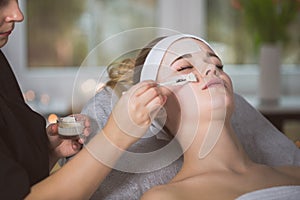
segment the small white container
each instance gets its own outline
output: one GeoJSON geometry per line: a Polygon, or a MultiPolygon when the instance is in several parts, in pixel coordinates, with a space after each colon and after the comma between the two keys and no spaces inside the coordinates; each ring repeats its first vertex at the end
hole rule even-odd
{"type": "Polygon", "coordinates": [[[84,120],[76,119],[75,117],[69,116],[68,117],[60,118],[58,121],[58,131],[59,135],[66,136],[78,136],[82,134],[83,134],[84,126],[84,120]]]}

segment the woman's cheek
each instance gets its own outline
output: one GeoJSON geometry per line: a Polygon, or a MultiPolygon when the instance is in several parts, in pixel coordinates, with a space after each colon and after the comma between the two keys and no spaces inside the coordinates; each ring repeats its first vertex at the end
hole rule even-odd
{"type": "Polygon", "coordinates": [[[182,86],[180,90],[177,91],[176,95],[180,105],[182,118],[184,118],[186,122],[187,121],[191,122],[195,120],[199,120],[200,117],[205,113],[206,113],[208,108],[210,108],[210,100],[209,95],[202,94],[200,90],[199,89],[199,85],[197,88],[196,84],[187,84],[183,86],[182,86]]]}

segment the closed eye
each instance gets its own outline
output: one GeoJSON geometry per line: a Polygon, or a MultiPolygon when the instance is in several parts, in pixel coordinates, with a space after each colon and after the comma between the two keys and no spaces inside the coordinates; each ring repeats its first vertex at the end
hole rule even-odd
{"type": "Polygon", "coordinates": [[[221,70],[223,70],[224,66],[222,65],[216,65],[217,68],[221,70]]]}
{"type": "Polygon", "coordinates": [[[185,67],[179,67],[181,68],[176,70],[178,71],[182,71],[188,69],[193,69],[193,66],[183,66],[185,67]]]}

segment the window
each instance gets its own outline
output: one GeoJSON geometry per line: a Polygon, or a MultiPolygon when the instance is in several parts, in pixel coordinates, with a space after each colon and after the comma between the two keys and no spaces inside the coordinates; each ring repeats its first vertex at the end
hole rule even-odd
{"type": "MultiPolygon", "coordinates": [[[[28,65],[30,67],[59,67],[72,66],[79,67],[88,54],[95,46],[109,37],[120,32],[137,27],[150,26],[155,26],[155,11],[156,5],[154,0],[147,1],[129,0],[124,1],[96,0],[29,0],[27,4],[28,65]]],[[[108,47],[109,49],[98,57],[99,62],[107,58],[107,53],[113,53],[114,49],[119,47],[122,43],[118,44],[116,43],[114,48],[108,47]]],[[[130,42],[134,42],[140,38],[131,38],[130,42]]]]}

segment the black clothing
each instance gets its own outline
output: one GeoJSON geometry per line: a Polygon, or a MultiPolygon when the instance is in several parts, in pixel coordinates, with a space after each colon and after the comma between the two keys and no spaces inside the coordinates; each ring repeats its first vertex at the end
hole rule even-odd
{"type": "Polygon", "coordinates": [[[46,125],[43,117],[30,109],[24,100],[19,86],[8,62],[0,49],[0,132],[0,199],[23,199],[30,191],[30,187],[34,184],[40,181],[49,175],[48,139],[46,133],[46,125]]]}

